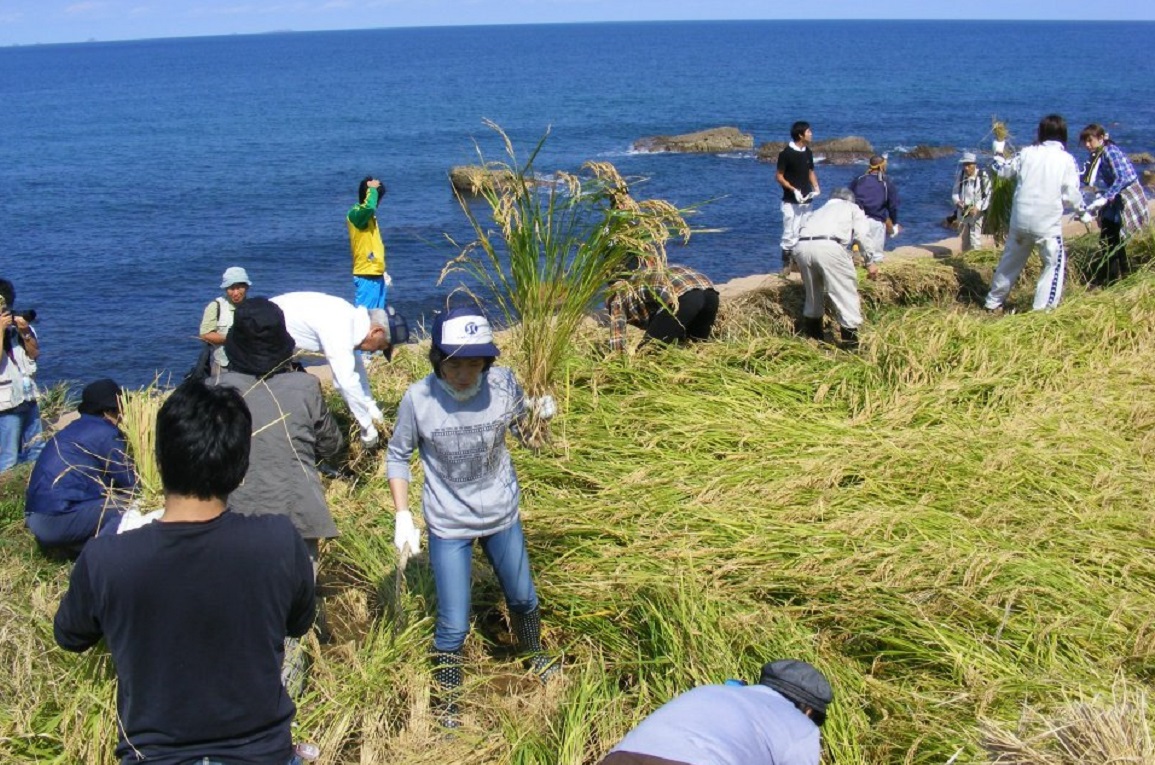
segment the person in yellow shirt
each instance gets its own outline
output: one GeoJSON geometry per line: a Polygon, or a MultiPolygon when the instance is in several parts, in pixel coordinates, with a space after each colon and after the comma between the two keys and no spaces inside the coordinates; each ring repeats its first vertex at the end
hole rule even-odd
{"type": "Polygon", "coordinates": [[[367,176],[360,182],[358,194],[359,203],[349,210],[346,217],[352,255],[354,290],[354,305],[371,309],[385,310],[388,287],[391,281],[385,269],[385,248],[380,232],[376,214],[379,201],[386,191],[380,180],[371,176],[367,176]]]}

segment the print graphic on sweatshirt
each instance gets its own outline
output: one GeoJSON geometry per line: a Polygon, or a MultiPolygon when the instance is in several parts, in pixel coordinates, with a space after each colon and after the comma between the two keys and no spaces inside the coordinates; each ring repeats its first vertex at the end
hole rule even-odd
{"type": "Polygon", "coordinates": [[[465,483],[489,477],[495,473],[499,465],[498,439],[503,437],[506,426],[502,420],[474,425],[437,429],[432,434],[432,443],[446,470],[446,479],[453,483],[465,483]]]}

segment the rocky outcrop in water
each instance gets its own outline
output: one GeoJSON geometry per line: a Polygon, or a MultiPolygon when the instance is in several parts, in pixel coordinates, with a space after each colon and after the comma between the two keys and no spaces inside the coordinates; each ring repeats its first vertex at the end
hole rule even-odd
{"type": "Polygon", "coordinates": [[[954,146],[940,146],[918,145],[908,151],[902,152],[902,156],[912,159],[924,159],[928,160],[939,159],[951,156],[958,152],[954,146]]]}
{"type": "Polygon", "coordinates": [[[475,195],[488,188],[499,188],[509,183],[514,177],[508,168],[492,168],[479,165],[460,165],[451,167],[449,173],[451,185],[459,192],[469,195],[475,195]]]}
{"type": "MultiPolygon", "coordinates": [[[[873,147],[865,138],[857,136],[849,136],[825,141],[818,141],[810,144],[816,161],[834,165],[842,165],[865,161],[876,152],[873,147]]],[[[769,142],[758,145],[757,158],[763,161],[776,162],[778,154],[786,147],[787,142],[769,142]]]]}
{"type": "Polygon", "coordinates": [[[717,127],[692,133],[672,136],[656,136],[643,138],[635,142],[632,147],[634,151],[650,153],[670,152],[679,153],[718,153],[749,150],[754,148],[754,139],[751,134],[745,133],[734,127],[717,127]]]}

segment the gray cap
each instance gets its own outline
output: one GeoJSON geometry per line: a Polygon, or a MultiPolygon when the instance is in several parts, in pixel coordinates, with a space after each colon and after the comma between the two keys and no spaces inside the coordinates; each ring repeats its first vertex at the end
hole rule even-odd
{"type": "Polygon", "coordinates": [[[977,164],[977,159],[976,155],[972,152],[965,152],[959,161],[959,164],[977,164]]]}
{"type": "Polygon", "coordinates": [[[250,286],[252,283],[245,269],[241,267],[234,266],[226,269],[222,276],[222,282],[219,288],[226,289],[235,284],[244,284],[250,286]]]}
{"type": "Polygon", "coordinates": [[[832,687],[821,672],[807,662],[796,660],[779,660],[763,665],[759,683],[775,690],[788,699],[813,709],[824,718],[827,706],[833,701],[832,687]]]}

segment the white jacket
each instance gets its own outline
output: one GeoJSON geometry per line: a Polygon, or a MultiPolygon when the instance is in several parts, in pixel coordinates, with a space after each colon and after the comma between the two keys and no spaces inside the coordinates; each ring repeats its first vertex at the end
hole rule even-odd
{"type": "Polygon", "coordinates": [[[1010,229],[1023,231],[1038,237],[1061,236],[1064,205],[1072,210],[1082,210],[1084,206],[1078,169],[1074,159],[1058,141],[1048,141],[1026,147],[1009,162],[998,168],[999,176],[1017,179],[1010,222],[1010,229]]]}
{"type": "Polygon", "coordinates": [[[287,329],[299,350],[323,353],[332,372],[334,383],[348,405],[353,416],[363,431],[371,430],[373,421],[383,419],[383,415],[372,397],[365,368],[355,349],[368,335],[371,324],[366,307],[356,307],[344,299],[318,292],[292,292],[270,299],[282,309],[287,329]]]}

